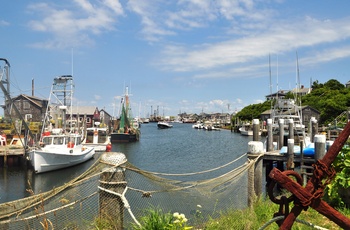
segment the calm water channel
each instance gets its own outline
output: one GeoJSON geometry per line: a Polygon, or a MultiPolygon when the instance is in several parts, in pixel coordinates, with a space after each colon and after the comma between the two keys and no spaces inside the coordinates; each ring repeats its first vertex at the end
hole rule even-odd
{"type": "MultiPolygon", "coordinates": [[[[123,152],[126,156],[129,162],[144,170],[156,172],[171,173],[181,173],[196,172],[215,168],[230,162],[240,156],[247,151],[248,143],[252,138],[233,133],[227,130],[215,131],[208,131],[193,129],[191,124],[186,124],[174,123],[173,128],[167,129],[158,129],[156,123],[149,123],[141,125],[141,137],[139,142],[120,144],[113,144],[112,151],[118,152],[123,152]]],[[[29,196],[27,190],[30,186],[35,194],[46,191],[59,186],[79,175],[90,167],[99,156],[98,154],[94,159],[80,165],[61,170],[36,175],[30,170],[18,168],[2,168],[0,174],[0,203],[18,199],[29,196]],[[31,186],[27,185],[30,180],[31,186]]]]}

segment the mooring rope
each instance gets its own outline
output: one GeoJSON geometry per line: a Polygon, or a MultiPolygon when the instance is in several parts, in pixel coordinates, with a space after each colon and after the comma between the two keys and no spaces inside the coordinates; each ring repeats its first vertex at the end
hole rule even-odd
{"type": "Polygon", "coordinates": [[[126,190],[127,192],[128,187],[126,186],[122,194],[118,193],[108,189],[103,188],[99,186],[98,187],[99,189],[106,192],[120,197],[124,205],[124,206],[128,211],[130,215],[136,224],[141,227],[141,225],[137,220],[132,211],[129,203],[125,196],[126,190]]]}

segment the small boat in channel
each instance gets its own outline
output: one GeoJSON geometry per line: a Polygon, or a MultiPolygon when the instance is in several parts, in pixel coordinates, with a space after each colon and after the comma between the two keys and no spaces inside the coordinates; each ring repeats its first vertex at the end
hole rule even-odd
{"type": "MultiPolygon", "coordinates": [[[[246,136],[253,136],[253,128],[251,124],[250,123],[246,123],[242,125],[243,126],[239,128],[239,133],[240,131],[241,135],[246,136]]],[[[259,135],[261,135],[261,133],[259,130],[259,135]]]]}
{"type": "Polygon", "coordinates": [[[197,123],[193,125],[192,124],[192,128],[197,129],[203,129],[204,127],[203,123],[197,123]]]}
{"type": "Polygon", "coordinates": [[[167,122],[163,121],[159,121],[157,124],[157,127],[160,129],[166,129],[171,128],[174,126],[172,125],[167,122]]]}

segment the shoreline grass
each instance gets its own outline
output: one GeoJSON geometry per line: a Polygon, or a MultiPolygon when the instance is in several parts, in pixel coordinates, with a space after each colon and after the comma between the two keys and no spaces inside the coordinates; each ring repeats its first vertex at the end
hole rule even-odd
{"type": "MultiPolygon", "coordinates": [[[[243,230],[247,230],[260,229],[274,217],[274,213],[278,212],[280,206],[267,199],[259,199],[252,207],[241,210],[230,210],[224,213],[222,213],[220,217],[215,219],[211,219],[205,223],[205,225],[200,229],[211,230],[228,230],[232,229],[243,230]]],[[[305,211],[300,214],[297,219],[326,229],[342,229],[336,224],[315,210],[310,207],[305,211]]],[[[294,222],[292,229],[302,230],[305,229],[313,229],[313,228],[302,223],[294,222]]],[[[264,229],[279,229],[278,225],[275,222],[265,227],[264,229]]],[[[350,211],[347,209],[337,210],[350,219],[350,211]]],[[[290,211],[293,205],[291,202],[291,206],[290,211]]]]}

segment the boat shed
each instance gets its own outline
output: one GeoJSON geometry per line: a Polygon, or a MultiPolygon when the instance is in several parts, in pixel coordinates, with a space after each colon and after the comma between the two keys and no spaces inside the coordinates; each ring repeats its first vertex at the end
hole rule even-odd
{"type": "MultiPolygon", "coordinates": [[[[11,98],[15,106],[18,110],[23,119],[30,122],[41,122],[45,113],[48,102],[48,100],[39,98],[34,96],[30,96],[23,94],[18,95],[18,96],[11,98]]],[[[6,100],[4,108],[4,116],[5,120],[7,119],[12,120],[21,119],[18,115],[13,109],[10,101],[6,100]]]]}
{"type": "MultiPolygon", "coordinates": [[[[309,106],[310,105],[304,105],[306,106],[301,106],[302,116],[302,122],[307,128],[311,119],[311,117],[313,117],[317,120],[319,120],[320,116],[320,112],[317,110],[309,106]]],[[[271,114],[272,110],[267,110],[260,114],[260,119],[263,121],[267,121],[267,119],[271,118],[271,114]]]]}

